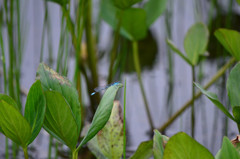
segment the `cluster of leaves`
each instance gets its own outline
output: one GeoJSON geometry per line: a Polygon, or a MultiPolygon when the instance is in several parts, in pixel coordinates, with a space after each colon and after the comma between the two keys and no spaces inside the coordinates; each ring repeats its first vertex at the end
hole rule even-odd
{"type": "Polygon", "coordinates": [[[74,154],[77,154],[81,147],[94,137],[104,126],[107,122],[110,116],[114,99],[119,88],[122,87],[122,84],[117,84],[108,88],[103,97],[95,114],[91,125],[86,135],[77,148],[77,143],[79,138],[81,127],[81,108],[78,99],[78,95],[76,90],[68,79],[60,75],[45,65],[40,63],[37,73],[38,80],[32,85],[28,94],[26,103],[24,117],[22,114],[14,100],[9,96],[1,94],[0,97],[0,131],[5,135],[16,143],[22,146],[25,151],[28,145],[35,139],[43,126],[46,131],[60,141],[68,146],[74,154]]]}

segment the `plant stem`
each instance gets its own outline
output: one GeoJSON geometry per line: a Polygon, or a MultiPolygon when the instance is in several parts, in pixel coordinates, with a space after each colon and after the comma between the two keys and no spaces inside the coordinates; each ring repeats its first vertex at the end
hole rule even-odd
{"type": "MultiPolygon", "coordinates": [[[[187,101],[174,115],[158,129],[160,132],[164,131],[168,126],[172,124],[175,120],[179,116],[190,106],[191,106],[191,105],[193,101],[193,99],[192,99],[188,101],[187,101]]],[[[211,79],[204,87],[204,89],[207,89],[221,77],[229,67],[233,65],[236,60],[234,59],[236,58],[232,58],[220,69],[219,70],[211,79]]],[[[203,93],[199,92],[195,95],[194,99],[195,99],[199,98],[202,94],[203,93]]]]}
{"type": "Polygon", "coordinates": [[[48,154],[48,159],[51,159],[52,149],[53,138],[51,134],[49,137],[49,141],[48,154]]]}
{"type": "Polygon", "coordinates": [[[126,159],[126,81],[125,79],[124,88],[124,107],[123,122],[123,131],[124,135],[123,140],[123,158],[126,159]]]}
{"type": "Polygon", "coordinates": [[[137,74],[140,87],[144,102],[146,113],[147,111],[147,115],[152,132],[154,128],[153,123],[150,112],[148,103],[146,97],[144,89],[142,80],[141,76],[141,72],[139,59],[138,52],[138,43],[135,41],[132,42],[133,48],[133,52],[134,64],[137,74]]]}
{"type": "Polygon", "coordinates": [[[28,159],[28,152],[27,148],[23,148],[24,154],[25,159],[28,159]]]}
{"type": "Polygon", "coordinates": [[[73,151],[72,154],[72,159],[78,159],[78,150],[77,149],[73,151]]]}
{"type": "Polygon", "coordinates": [[[191,125],[192,131],[191,129],[192,136],[194,139],[195,131],[194,132],[195,124],[195,113],[194,115],[195,111],[194,109],[194,105],[195,101],[194,103],[195,99],[195,87],[193,82],[195,82],[195,66],[192,66],[192,103],[191,118],[191,125]]]}

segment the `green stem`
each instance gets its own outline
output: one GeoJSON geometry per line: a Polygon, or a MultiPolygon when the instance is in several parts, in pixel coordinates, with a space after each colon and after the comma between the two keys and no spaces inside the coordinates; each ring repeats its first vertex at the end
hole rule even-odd
{"type": "Polygon", "coordinates": [[[8,139],[9,138],[5,137],[5,159],[9,159],[9,147],[8,149],[9,145],[8,147],[9,144],[8,139]]]}
{"type": "Polygon", "coordinates": [[[48,159],[51,159],[52,149],[53,138],[51,134],[49,137],[49,141],[48,154],[48,159]]]}
{"type": "Polygon", "coordinates": [[[240,134],[240,124],[237,124],[238,130],[240,134]]]}
{"type": "MultiPolygon", "coordinates": [[[[195,99],[195,88],[194,83],[192,83],[192,103],[191,118],[191,125],[192,131],[191,131],[193,139],[195,135],[194,127],[195,129],[195,116],[194,112],[195,114],[194,105],[195,101],[194,103],[195,99]]],[[[196,82],[195,81],[195,66],[192,66],[192,82],[196,82]]]]}
{"type": "Polygon", "coordinates": [[[24,154],[25,159],[28,159],[28,152],[27,148],[23,148],[24,154]]]}
{"type": "Polygon", "coordinates": [[[72,159],[78,159],[78,150],[77,149],[73,151],[72,154],[72,159]]]}
{"type": "MultiPolygon", "coordinates": [[[[176,120],[178,116],[179,116],[193,103],[193,99],[192,99],[188,101],[187,101],[172,117],[168,119],[168,121],[163,124],[158,130],[161,132],[163,131],[176,120]]],[[[233,65],[236,60],[234,59],[236,58],[232,58],[220,69],[219,70],[211,79],[204,87],[204,89],[207,89],[221,77],[226,71],[229,67],[233,65]]],[[[203,93],[199,92],[194,96],[194,100],[195,99],[199,98],[202,94],[203,93]]]]}
{"type": "Polygon", "coordinates": [[[134,64],[137,74],[140,87],[144,102],[146,113],[147,111],[147,115],[152,132],[154,128],[153,123],[151,116],[151,114],[149,108],[149,107],[145,93],[142,80],[141,75],[141,71],[139,59],[138,52],[138,43],[135,41],[132,42],[133,48],[133,52],[134,64]]]}

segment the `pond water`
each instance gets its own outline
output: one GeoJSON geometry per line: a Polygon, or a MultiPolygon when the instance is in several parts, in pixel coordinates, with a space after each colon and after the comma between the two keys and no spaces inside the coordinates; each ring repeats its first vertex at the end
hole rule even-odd
{"type": "MultiPolygon", "coordinates": [[[[177,55],[173,53],[173,91],[170,103],[167,101],[169,88],[169,75],[168,52],[166,43],[167,31],[165,23],[165,16],[161,16],[154,24],[151,29],[157,44],[158,51],[155,57],[154,66],[150,69],[143,69],[142,74],[143,82],[155,128],[160,128],[166,122],[169,117],[191,98],[192,85],[191,74],[191,68],[177,55]]],[[[41,39],[44,15],[44,6],[43,1],[21,0],[22,15],[24,19],[26,35],[25,50],[22,66],[21,88],[28,90],[34,81],[37,68],[39,64],[41,45],[41,39]]],[[[202,96],[195,104],[196,124],[195,130],[196,134],[196,140],[205,146],[215,155],[221,144],[223,136],[228,129],[227,135],[230,139],[235,137],[238,133],[236,125],[229,120],[227,129],[226,126],[226,118],[206,97],[202,96]]],[[[127,116],[128,146],[128,150],[135,151],[138,145],[143,141],[151,139],[147,133],[150,128],[148,122],[147,115],[145,111],[141,93],[136,74],[134,73],[129,73],[122,76],[127,82],[127,116]]],[[[170,0],[173,5],[169,7],[172,13],[171,24],[172,39],[178,48],[183,51],[183,43],[184,37],[189,27],[197,21],[201,20],[206,23],[208,19],[208,13],[210,2],[206,1],[195,2],[194,0],[170,0]],[[197,2],[203,6],[196,10],[197,2]]],[[[51,21],[52,39],[54,63],[55,68],[60,32],[60,8],[53,3],[49,3],[49,14],[51,21]]],[[[171,126],[166,129],[165,135],[171,136],[180,131],[184,131],[190,134],[191,128],[191,112],[188,108],[171,126]]],[[[31,146],[36,150],[31,150],[32,158],[41,159],[47,158],[48,150],[48,134],[42,130],[40,134],[31,146]]],[[[201,65],[203,74],[202,84],[206,83],[229,58],[228,57],[218,60],[206,61],[201,65]]],[[[99,48],[103,50],[109,49],[109,44],[112,40],[110,34],[112,29],[105,23],[101,23],[101,28],[99,48]]],[[[100,85],[105,85],[108,70],[109,60],[103,57],[99,62],[100,85]]],[[[222,86],[223,78],[221,78],[209,89],[213,92],[218,92],[221,101],[228,104],[226,90],[222,86]]],[[[69,63],[69,72],[68,77],[73,80],[74,64],[74,59],[70,56],[69,63]]],[[[4,145],[5,137],[0,134],[0,158],[2,158],[4,153],[4,145]]],[[[97,6],[98,2],[94,3],[95,10],[94,15],[97,16],[98,12],[97,6]]],[[[233,9],[240,14],[240,8],[235,5],[233,9]]],[[[44,61],[47,61],[48,56],[44,54],[44,61]]],[[[196,72],[200,72],[200,67],[198,67],[196,72]]],[[[25,103],[25,97],[23,97],[23,103],[25,103]]],[[[123,98],[119,99],[123,104],[123,98]]],[[[222,6],[225,5],[223,0],[222,6]]]]}

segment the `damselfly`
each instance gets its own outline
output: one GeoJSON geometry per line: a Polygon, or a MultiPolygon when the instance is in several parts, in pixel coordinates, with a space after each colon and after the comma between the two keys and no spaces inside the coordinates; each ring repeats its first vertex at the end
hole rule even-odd
{"type": "Polygon", "coordinates": [[[111,86],[113,86],[119,84],[119,82],[115,82],[110,84],[109,85],[97,87],[95,88],[93,93],[91,93],[91,96],[97,93],[106,89],[111,86]]]}

